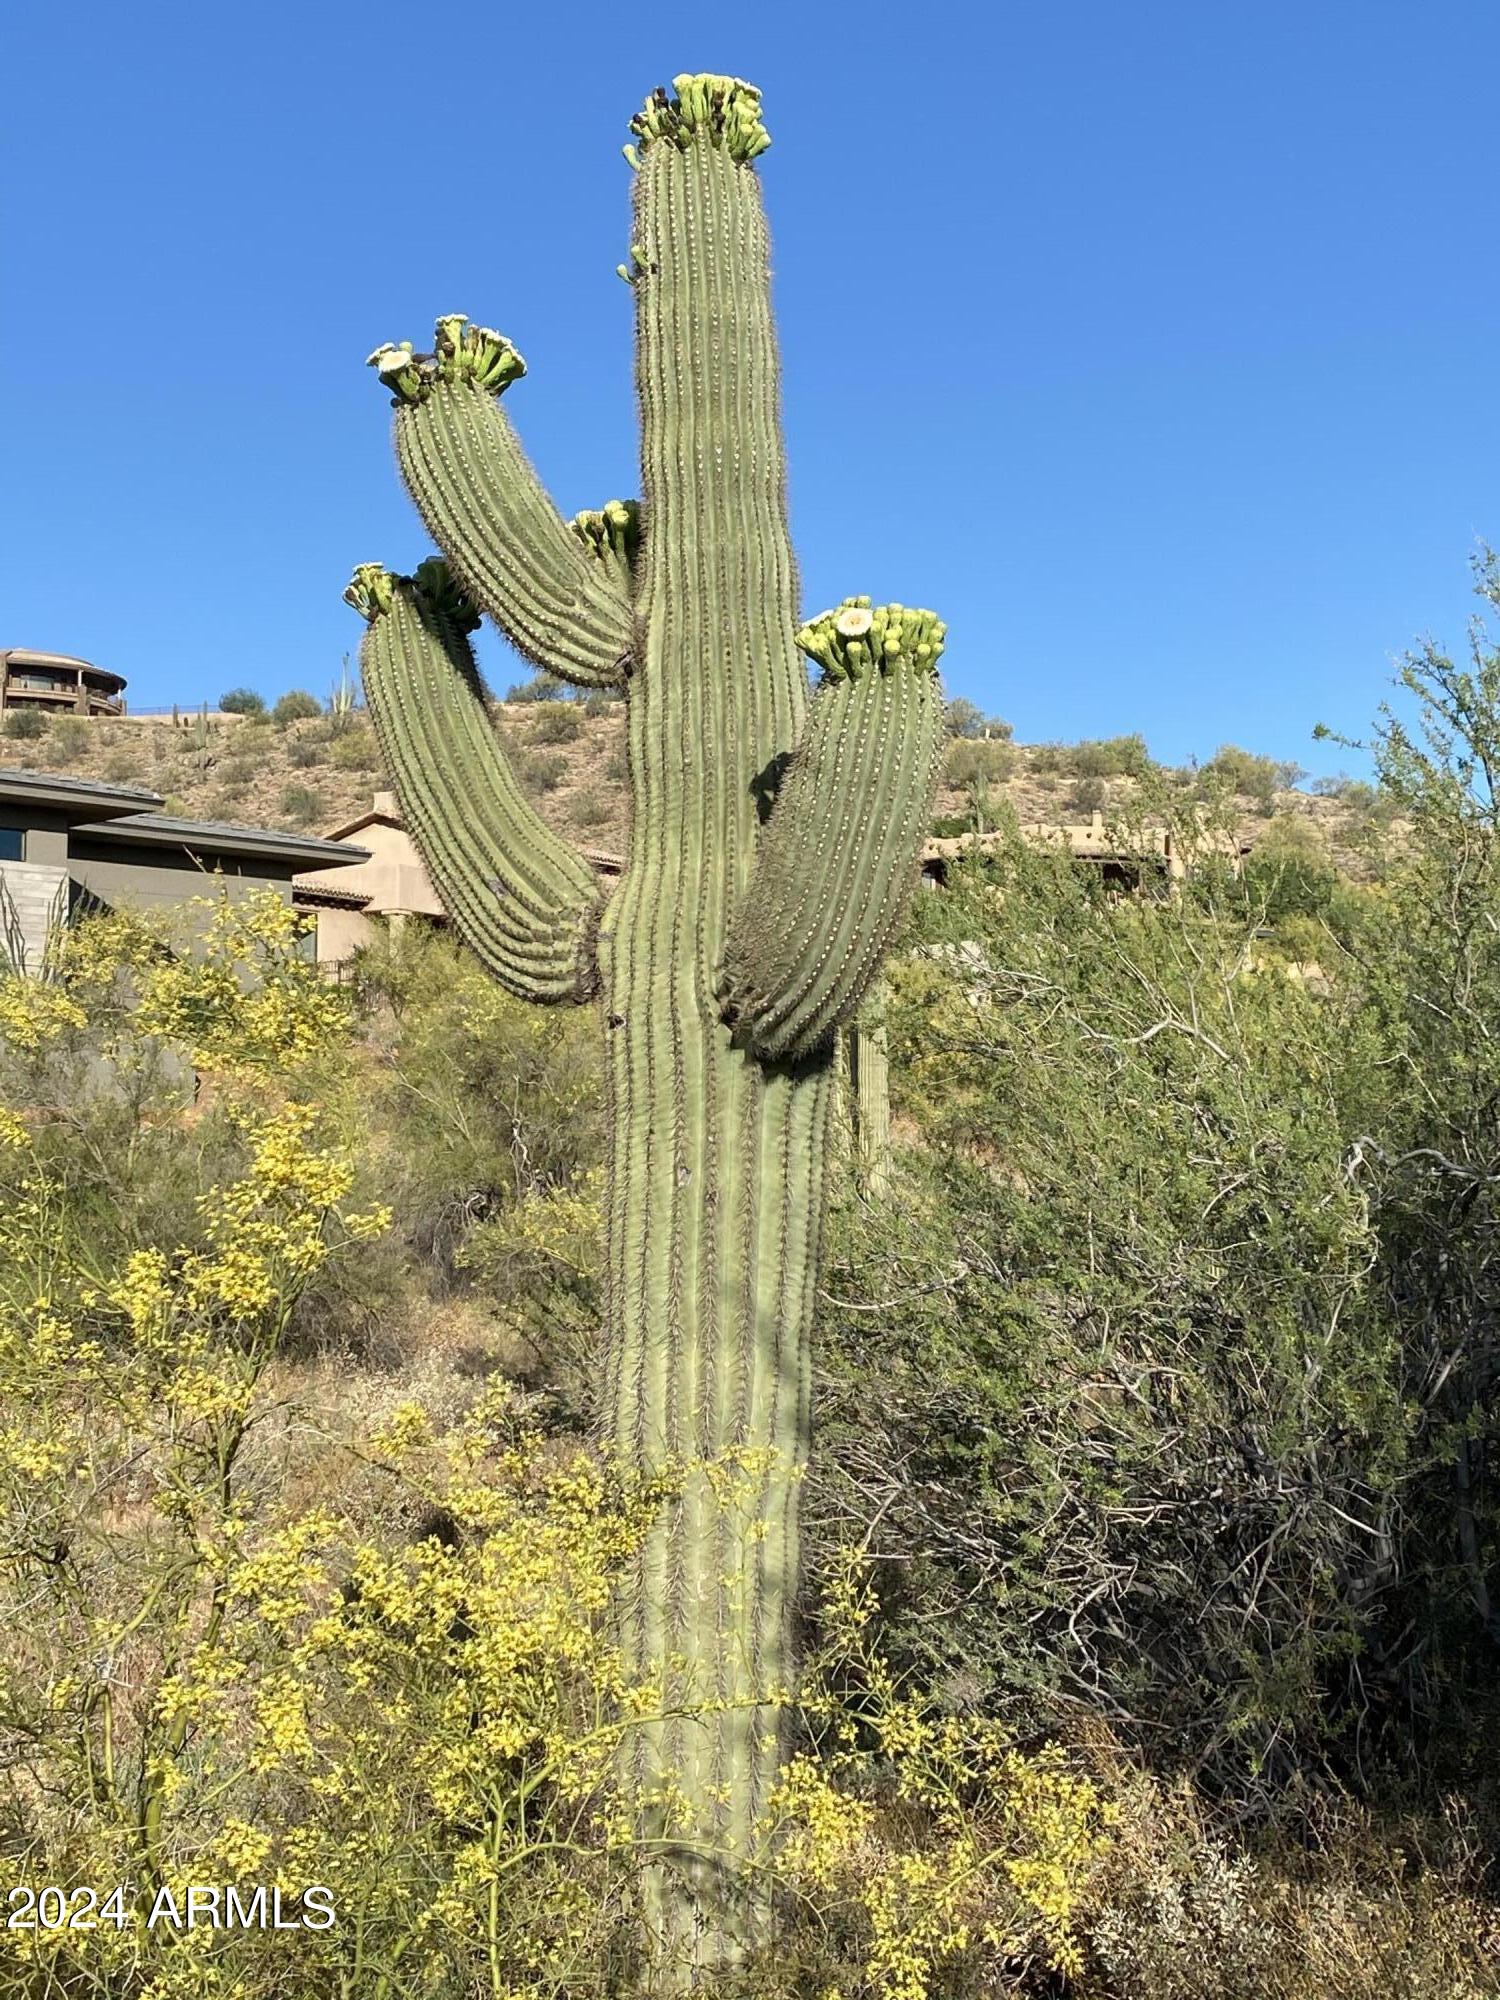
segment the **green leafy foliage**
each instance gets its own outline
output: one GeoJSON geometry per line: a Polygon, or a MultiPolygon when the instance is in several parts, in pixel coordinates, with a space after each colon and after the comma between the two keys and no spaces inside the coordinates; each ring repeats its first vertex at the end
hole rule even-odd
{"type": "Polygon", "coordinates": [[[584,731],[584,721],[575,703],[548,702],[540,706],[528,733],[528,739],[532,744],[555,745],[577,741],[584,731]]]}
{"type": "Polygon", "coordinates": [[[266,713],[266,705],[263,697],[249,688],[239,687],[228,691],[221,696],[218,705],[220,712],[250,716],[260,716],[266,713]]]}
{"type": "Polygon", "coordinates": [[[279,697],[271,711],[271,719],[276,726],[283,729],[291,722],[319,717],[323,712],[323,706],[317,697],[303,690],[291,690],[279,697]]]}

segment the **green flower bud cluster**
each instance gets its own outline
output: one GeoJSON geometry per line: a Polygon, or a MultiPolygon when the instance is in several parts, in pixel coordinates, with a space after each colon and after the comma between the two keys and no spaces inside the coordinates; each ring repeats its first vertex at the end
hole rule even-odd
{"type": "Polygon", "coordinates": [[[392,392],[393,403],[421,403],[429,395],[437,370],[432,357],[415,355],[411,341],[396,344],[385,343],[368,355],[366,365],[376,368],[382,383],[392,392]]]}
{"type": "Polygon", "coordinates": [[[622,263],[616,267],[616,272],[625,282],[634,285],[640,276],[644,275],[649,268],[643,251],[638,244],[632,243],[629,248],[630,264],[622,263]]]}
{"type": "Polygon", "coordinates": [[[478,388],[499,396],[510,383],[526,373],[526,363],[512,343],[494,329],[469,324],[464,314],[440,316],[435,327],[435,357],[440,375],[446,380],[471,382],[478,388]]]}
{"type": "MultiPolygon", "coordinates": [[[[733,159],[749,162],[772,143],[761,118],[761,97],[758,88],[739,79],[711,74],[680,75],[673,79],[674,97],[658,87],[629,126],[643,144],[664,139],[685,150],[696,132],[705,131],[712,145],[725,147],[733,159]]],[[[626,157],[636,164],[629,148],[626,157]]]]}
{"type": "Polygon", "coordinates": [[[398,579],[379,564],[358,564],[342,598],[368,622],[373,623],[377,616],[389,611],[394,601],[398,579]]]}
{"type": "Polygon", "coordinates": [[[887,673],[903,662],[934,673],[946,639],[946,625],[930,611],[892,604],[872,609],[869,596],[845,598],[836,609],[825,611],[806,623],[797,634],[798,646],[823,667],[825,681],[856,680],[873,668],[887,673]]]}
{"type": "Polygon", "coordinates": [[[410,577],[394,574],[378,564],[359,564],[342,596],[369,624],[392,609],[398,591],[405,589],[424,602],[440,620],[464,634],[479,627],[480,613],[451,574],[448,564],[440,557],[425,559],[410,577]]]}
{"type": "Polygon", "coordinates": [[[383,383],[391,390],[394,403],[420,404],[429,397],[437,381],[465,382],[496,396],[527,371],[524,360],[508,340],[493,329],[469,325],[466,315],[452,314],[437,319],[434,354],[415,354],[411,341],[384,344],[367,357],[367,364],[376,368],[383,383]]]}
{"type": "Polygon", "coordinates": [[[602,560],[612,556],[622,561],[628,566],[633,564],[640,538],[640,502],[611,500],[600,510],[585,510],[572,517],[569,526],[591,554],[602,560]]]}

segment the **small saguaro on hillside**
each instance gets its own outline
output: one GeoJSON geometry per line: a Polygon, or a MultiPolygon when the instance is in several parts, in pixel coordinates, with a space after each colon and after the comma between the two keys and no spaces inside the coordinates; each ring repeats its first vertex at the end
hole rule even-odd
{"type": "Polygon", "coordinates": [[[635,221],[627,272],[635,297],[643,498],[563,521],[528,463],[499,399],[525,371],[509,340],[456,314],[438,320],[432,354],[387,345],[371,358],[394,398],[396,455],[414,501],[443,554],[404,578],[364,565],[347,595],[370,622],[361,656],[367,697],[409,824],[458,929],[512,992],[540,1002],[597,1001],[608,1055],[607,1320],[602,1406],[610,1444],[630,1469],[690,1468],[644,1555],[624,1612],[626,1652],[638,1671],[663,1677],[663,1717],[629,1737],[628,1773],[640,1796],[672,1796],[643,1830],[670,1856],[648,1872],[648,1909],[678,1973],[729,1963],[767,1921],[747,1863],[782,1754],[780,1716],[794,1675],[789,1626],[798,1581],[797,1494],[809,1427],[809,1336],[829,1158],[835,1038],[871,987],[913,887],[942,746],[941,625],[930,613],[853,598],[798,629],[796,569],[788,536],[765,224],[754,160],[768,145],[757,90],[733,78],[680,76],[634,119],[635,221]],[[491,725],[468,637],[484,611],[535,664],[582,687],[624,690],[632,809],[628,863],[613,894],[534,811],[491,725]],[[713,1489],[725,1464],[748,1501],[726,1508],[713,1489]],[[823,668],[812,699],[802,651],[823,668]]]}

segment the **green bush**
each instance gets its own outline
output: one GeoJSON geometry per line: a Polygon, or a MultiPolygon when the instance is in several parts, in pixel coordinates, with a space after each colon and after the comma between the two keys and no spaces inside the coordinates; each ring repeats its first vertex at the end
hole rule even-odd
{"type": "Polygon", "coordinates": [[[288,748],[288,762],[295,768],[314,768],[326,764],[329,760],[327,741],[310,735],[303,735],[292,741],[288,748]]]}
{"type": "Polygon", "coordinates": [[[120,742],[109,749],[102,762],[103,775],[107,781],[120,784],[141,783],[146,774],[146,745],[142,742],[120,742]]]}
{"type": "Polygon", "coordinates": [[[545,794],[557,789],[568,774],[569,760],[559,752],[543,752],[525,757],[521,766],[521,776],[526,786],[535,793],[545,794]]]}
{"type": "Polygon", "coordinates": [[[1331,913],[1339,888],[1339,875],[1322,841],[1307,822],[1291,816],[1275,819],[1265,838],[1258,842],[1242,865],[1237,891],[1247,914],[1264,924],[1279,925],[1293,918],[1322,918],[1331,913]]]}
{"type": "Polygon", "coordinates": [[[569,691],[566,684],[557,677],[547,672],[539,672],[529,680],[511,685],[507,690],[505,698],[506,703],[530,703],[560,701],[568,698],[569,691]]]}
{"type": "Polygon", "coordinates": [[[900,1196],[867,1228],[859,1204],[844,1213],[825,1323],[824,1457],[809,1501],[813,1519],[879,1523],[889,1630],[909,1668],[974,1698],[1039,1714],[1050,1700],[1100,1699],[1155,1759],[1203,1759],[1216,1779],[1262,1801],[1297,1757],[1314,1767],[1359,1701],[1346,1676],[1351,1648],[1390,1581],[1369,1535],[1400,1506],[1405,1428],[1388,1318],[1369,1273],[1378,1244],[1363,1190],[1349,1182],[1345,1155],[1385,1040],[1351,991],[1324,1000],[1283,975],[1245,972],[1246,922],[1184,902],[1109,901],[1066,858],[1011,840],[990,863],[916,906],[920,955],[896,962],[889,1015],[898,1109],[926,1139],[900,1196]],[[1274,1587],[1260,1570],[1268,1535],[1278,1549],[1274,1587]]]}
{"type": "Polygon", "coordinates": [[[945,778],[950,785],[967,785],[976,781],[1001,782],[1010,776],[1015,768],[1016,752],[1011,744],[997,740],[957,739],[949,744],[945,759],[945,778]]]}
{"type": "Polygon", "coordinates": [[[627,751],[623,743],[610,752],[603,765],[603,777],[611,783],[624,783],[629,777],[629,761],[627,751]]]}
{"type": "Polygon", "coordinates": [[[240,687],[228,691],[221,696],[218,704],[219,712],[251,716],[263,716],[267,710],[263,697],[251,689],[240,687]]]}
{"type": "Polygon", "coordinates": [[[1089,818],[1096,813],[1103,813],[1108,809],[1110,793],[1108,783],[1103,777],[1089,776],[1080,779],[1072,788],[1067,797],[1066,810],[1083,818],[1089,818]]]}
{"type": "Polygon", "coordinates": [[[336,770],[368,772],[380,769],[380,753],[373,729],[367,720],[361,719],[339,734],[330,745],[328,761],[336,770]]]}
{"type": "Polygon", "coordinates": [[[1027,754],[1029,768],[1033,773],[1088,778],[1128,777],[1138,780],[1146,779],[1155,769],[1144,740],[1138,733],[1108,739],[1088,739],[1072,745],[1053,743],[1033,746],[1027,754]]]}
{"type": "Polygon", "coordinates": [[[1213,758],[1202,767],[1201,780],[1209,788],[1220,787],[1236,795],[1252,798],[1266,811],[1270,808],[1277,792],[1289,790],[1306,774],[1295,763],[1277,760],[1249,752],[1231,744],[1221,745],[1213,758]]]}
{"type": "Polygon", "coordinates": [[[1009,742],[1013,732],[1011,725],[996,717],[988,717],[971,701],[962,697],[955,697],[946,704],[944,719],[946,732],[950,737],[965,738],[987,738],[1009,742]]]}
{"type": "Polygon", "coordinates": [[[271,720],[279,728],[284,729],[292,722],[320,717],[323,711],[321,703],[316,696],[302,690],[292,690],[280,696],[271,711],[271,720]]]}
{"type": "Polygon", "coordinates": [[[86,756],[91,745],[93,724],[81,716],[64,716],[53,721],[48,732],[48,754],[50,760],[64,767],[74,764],[86,756]]]}
{"type": "Polygon", "coordinates": [[[243,751],[237,738],[234,754],[224,758],[218,767],[217,776],[220,783],[229,788],[242,791],[257,777],[261,775],[265,768],[264,761],[252,751],[248,755],[243,751]]]}
{"type": "Polygon", "coordinates": [[[540,706],[529,732],[529,741],[539,745],[568,743],[577,740],[583,732],[583,720],[576,705],[559,702],[549,702],[540,706]]]}
{"type": "Polygon", "coordinates": [[[48,727],[47,718],[38,708],[17,708],[6,713],[1,727],[5,737],[12,740],[34,741],[46,736],[48,727]]]}
{"type": "Polygon", "coordinates": [[[596,827],[608,821],[612,817],[610,805],[591,790],[584,790],[574,795],[568,804],[568,816],[575,825],[584,828],[596,827]]]}
{"type": "Polygon", "coordinates": [[[323,811],[323,805],[317,793],[302,785],[288,784],[281,792],[279,808],[281,816],[298,826],[310,825],[319,818],[323,811]]]}

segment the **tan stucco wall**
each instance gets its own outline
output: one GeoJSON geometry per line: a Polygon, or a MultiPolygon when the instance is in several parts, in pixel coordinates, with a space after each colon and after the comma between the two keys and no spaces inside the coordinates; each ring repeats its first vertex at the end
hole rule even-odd
{"type": "Polygon", "coordinates": [[[339,964],[349,959],[357,948],[369,945],[376,937],[376,925],[364,911],[353,909],[323,909],[316,911],[316,953],[319,964],[339,964]]]}
{"type": "Polygon", "coordinates": [[[297,881],[310,887],[322,885],[356,892],[368,897],[370,913],[404,912],[442,917],[444,911],[412,839],[403,828],[373,822],[350,833],[349,843],[369,849],[370,861],[324,870],[299,871],[297,881]]]}

